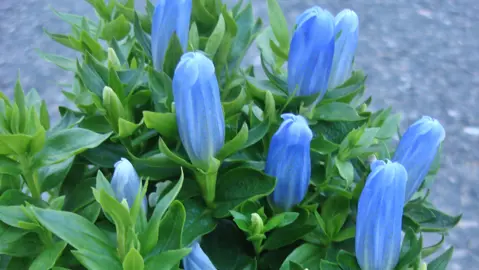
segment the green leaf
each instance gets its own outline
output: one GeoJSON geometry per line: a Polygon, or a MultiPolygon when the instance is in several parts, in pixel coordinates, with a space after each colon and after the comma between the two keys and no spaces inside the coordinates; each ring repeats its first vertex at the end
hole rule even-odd
{"type": "Polygon", "coordinates": [[[249,256],[250,243],[245,238],[243,232],[238,229],[232,221],[226,220],[220,220],[216,229],[202,238],[201,247],[213,263],[217,269],[257,269],[255,268],[249,268],[252,263],[254,263],[254,258],[249,256]]]}
{"type": "Polygon", "coordinates": [[[0,197],[0,205],[23,205],[28,202],[30,204],[43,208],[48,206],[46,202],[40,199],[35,199],[30,196],[27,195],[21,191],[19,190],[11,189],[2,193],[0,197]]]}
{"type": "Polygon", "coordinates": [[[18,129],[21,134],[24,130],[25,128],[25,124],[27,121],[26,116],[27,110],[25,102],[25,97],[23,89],[20,82],[20,78],[18,76],[14,89],[14,99],[15,103],[18,107],[19,111],[19,122],[18,129]]]}
{"type": "Polygon", "coordinates": [[[23,257],[34,256],[41,252],[43,248],[42,242],[40,240],[37,235],[17,228],[10,227],[1,223],[0,224],[0,254],[8,255],[15,257],[23,257]]]}
{"type": "Polygon", "coordinates": [[[76,60],[74,59],[68,58],[58,55],[45,53],[37,49],[36,51],[40,56],[41,57],[47,61],[52,63],[65,70],[75,72],[76,70],[76,60]]]}
{"type": "Polygon", "coordinates": [[[189,43],[189,51],[195,51],[200,49],[199,44],[200,46],[200,39],[198,29],[196,23],[197,22],[193,22],[190,28],[188,41],[189,43]]]}
{"type": "Polygon", "coordinates": [[[143,270],[145,266],[144,263],[143,258],[139,252],[136,249],[132,248],[130,250],[125,257],[123,263],[123,270],[143,270]]]}
{"type": "Polygon", "coordinates": [[[320,104],[314,111],[313,117],[315,120],[330,121],[355,121],[362,120],[364,117],[359,116],[357,111],[350,105],[345,103],[333,102],[333,103],[324,104],[324,105],[320,104]]]}
{"type": "Polygon", "coordinates": [[[268,0],[268,15],[272,29],[276,38],[279,42],[281,47],[286,48],[286,52],[289,51],[290,36],[288,30],[288,25],[280,6],[276,0],[268,0]]]}
{"type": "Polygon", "coordinates": [[[424,232],[445,232],[454,227],[455,227],[462,217],[462,215],[455,216],[451,216],[444,213],[438,210],[422,205],[415,204],[413,205],[410,204],[406,206],[405,212],[405,216],[412,218],[414,221],[420,225],[420,230],[424,232]]]}
{"type": "Polygon", "coordinates": [[[340,231],[346,220],[350,211],[350,200],[342,196],[338,195],[333,195],[327,199],[323,206],[321,210],[321,216],[325,222],[326,228],[325,226],[326,232],[331,240],[338,234],[339,230],[340,231]]]}
{"type": "Polygon", "coordinates": [[[95,252],[87,249],[83,249],[81,250],[77,250],[71,251],[75,258],[84,266],[88,269],[104,269],[105,265],[108,265],[108,270],[121,270],[122,266],[120,262],[117,258],[113,257],[109,254],[95,252]]]}
{"type": "Polygon", "coordinates": [[[159,139],[159,148],[161,152],[174,162],[180,165],[181,166],[192,169],[196,168],[191,164],[175,153],[171,151],[161,137],[159,139]]]}
{"type": "Polygon", "coordinates": [[[311,270],[315,269],[320,270],[319,265],[321,261],[321,256],[318,255],[322,253],[322,248],[312,244],[306,243],[297,248],[286,258],[281,266],[280,270],[287,270],[291,269],[290,266],[290,262],[294,262],[300,265],[301,267],[311,269],[311,270]]]}
{"type": "Polygon", "coordinates": [[[326,139],[323,135],[324,134],[317,134],[315,138],[311,141],[311,151],[312,151],[325,155],[329,154],[335,151],[339,148],[339,145],[326,139]]]}
{"type": "Polygon", "coordinates": [[[13,227],[20,228],[19,223],[27,223],[31,222],[30,218],[27,217],[23,211],[22,206],[19,206],[14,205],[10,206],[0,206],[0,219],[3,223],[8,224],[8,225],[13,227]]]}
{"type": "Polygon", "coordinates": [[[161,221],[159,228],[160,233],[159,235],[157,244],[149,255],[149,256],[154,255],[161,253],[165,251],[179,249],[182,244],[182,236],[186,215],[185,209],[183,205],[178,201],[174,201],[170,206],[164,217],[161,221]]]}
{"type": "Polygon", "coordinates": [[[325,260],[321,260],[320,265],[320,269],[323,270],[343,270],[336,263],[325,260]]]}
{"type": "Polygon", "coordinates": [[[212,25],[216,23],[216,19],[215,18],[206,8],[203,4],[203,0],[193,0],[192,3],[193,6],[192,11],[192,15],[195,20],[194,20],[206,25],[212,25]]]}
{"type": "Polygon", "coordinates": [[[399,261],[395,269],[407,269],[408,266],[413,263],[418,259],[420,259],[422,247],[422,237],[418,240],[415,233],[412,229],[407,229],[404,239],[402,243],[400,257],[399,261]]]}
{"type": "Polygon", "coordinates": [[[41,191],[45,191],[55,187],[58,187],[63,181],[67,175],[73,163],[74,157],[71,157],[59,163],[45,166],[40,168],[38,171],[38,177],[41,189],[41,191]]]}
{"type": "Polygon", "coordinates": [[[178,265],[183,258],[191,252],[191,248],[182,248],[184,249],[171,250],[163,252],[151,257],[147,258],[145,262],[145,270],[157,270],[160,265],[162,269],[172,269],[178,265]]]}
{"type": "Polygon", "coordinates": [[[29,145],[32,140],[32,136],[21,134],[0,134],[0,155],[6,155],[15,154],[22,155],[26,153],[27,153],[29,145]]]}
{"type": "Polygon", "coordinates": [[[140,127],[140,124],[137,124],[129,121],[122,118],[119,118],[118,121],[118,125],[119,129],[118,136],[120,138],[124,138],[132,136],[135,131],[140,127]]]}
{"type": "Polygon", "coordinates": [[[20,169],[20,164],[16,161],[7,157],[8,156],[0,156],[0,174],[6,174],[10,175],[15,176],[19,175],[22,171],[21,167],[20,169]]]}
{"type": "Polygon", "coordinates": [[[212,33],[208,39],[207,44],[206,42],[205,53],[207,54],[212,58],[214,57],[223,40],[226,28],[225,21],[223,15],[220,15],[217,24],[212,33]]]}
{"type": "Polygon", "coordinates": [[[269,250],[275,250],[293,243],[306,235],[312,231],[317,227],[315,219],[307,210],[301,209],[300,216],[291,224],[281,228],[272,231],[266,240],[264,245],[264,249],[269,250]]]}
{"type": "Polygon", "coordinates": [[[85,158],[89,161],[95,165],[106,168],[113,168],[115,163],[123,157],[127,157],[129,152],[125,149],[123,145],[115,144],[105,142],[94,148],[88,149],[80,155],[85,158]]]}
{"type": "Polygon", "coordinates": [[[343,250],[340,250],[337,256],[337,261],[339,264],[342,270],[361,270],[360,267],[357,262],[355,255],[350,253],[343,250]]]}
{"type": "Polygon", "coordinates": [[[93,190],[94,197],[100,204],[103,210],[107,215],[113,219],[115,226],[117,234],[117,248],[120,258],[124,258],[126,254],[127,250],[126,249],[129,244],[127,235],[132,226],[129,212],[128,207],[123,204],[110,195],[104,190],[93,190]]]}
{"type": "Polygon", "coordinates": [[[347,181],[347,186],[351,185],[354,179],[354,168],[351,162],[349,161],[343,161],[337,158],[336,156],[335,160],[335,164],[341,177],[347,181]]]}
{"type": "Polygon", "coordinates": [[[279,228],[286,226],[292,223],[298,218],[299,214],[300,213],[290,212],[287,212],[276,215],[270,219],[269,219],[264,228],[265,233],[266,232],[278,227],[279,228]]]}
{"type": "Polygon", "coordinates": [[[336,242],[341,242],[355,237],[356,232],[356,228],[354,227],[349,227],[342,230],[341,230],[334,236],[333,241],[336,242]]]}
{"type": "Polygon", "coordinates": [[[245,79],[247,79],[247,84],[246,91],[252,96],[261,100],[264,100],[266,96],[266,92],[269,91],[273,96],[276,104],[282,105],[287,102],[287,98],[286,93],[282,91],[275,85],[271,81],[267,80],[259,80],[253,77],[249,76],[245,79]]]}
{"type": "Polygon", "coordinates": [[[173,188],[160,198],[156,205],[153,213],[149,221],[146,229],[139,237],[141,245],[141,253],[144,255],[150,252],[154,248],[158,241],[159,229],[162,218],[167,209],[176,197],[182,187],[184,178],[182,173],[180,178],[173,188]]]}
{"type": "Polygon", "coordinates": [[[37,163],[45,165],[59,163],[67,159],[88,149],[96,147],[111,136],[111,133],[104,134],[100,134],[81,128],[71,128],[73,129],[63,130],[56,133],[47,138],[44,149],[33,157],[37,163]],[[81,140],[77,139],[81,137],[81,140]]]}
{"type": "Polygon", "coordinates": [[[59,241],[54,244],[46,249],[41,253],[37,256],[30,266],[28,270],[39,270],[50,269],[55,266],[55,264],[58,259],[61,255],[67,244],[67,243],[63,241],[59,241]]]}
{"type": "Polygon", "coordinates": [[[116,253],[116,251],[112,245],[109,238],[99,229],[89,221],[82,217],[73,213],[32,207],[31,209],[40,223],[47,229],[65,241],[78,250],[94,252],[98,254],[102,254],[114,261],[118,260],[116,253]]]}
{"type": "Polygon", "coordinates": [[[150,39],[143,30],[141,26],[139,18],[137,13],[135,11],[134,20],[134,30],[135,36],[138,42],[141,46],[145,52],[147,56],[151,57],[151,41],[150,39]]]}
{"type": "Polygon", "coordinates": [[[106,23],[103,28],[102,32],[101,37],[107,41],[110,41],[114,39],[118,41],[122,40],[125,37],[129,34],[131,28],[130,26],[130,22],[126,19],[124,15],[120,15],[115,19],[106,23]]]}
{"type": "Polygon", "coordinates": [[[246,123],[244,123],[242,127],[236,136],[231,140],[227,142],[226,143],[220,151],[216,154],[216,158],[221,161],[225,159],[229,156],[242,149],[243,147],[246,143],[248,139],[248,127],[246,123]]]}
{"type": "Polygon", "coordinates": [[[428,270],[446,270],[446,268],[448,264],[452,257],[454,249],[455,248],[451,247],[449,249],[445,251],[445,252],[435,259],[428,264],[427,267],[428,270]]]}
{"type": "Polygon", "coordinates": [[[169,45],[165,54],[165,57],[163,65],[163,69],[167,75],[168,74],[171,77],[173,77],[174,72],[178,63],[180,59],[183,54],[183,50],[180,42],[178,37],[175,32],[175,34],[173,34],[170,40],[169,45]]]}
{"type": "Polygon", "coordinates": [[[399,114],[395,114],[390,116],[385,120],[383,125],[381,126],[379,131],[377,132],[376,137],[379,139],[388,139],[396,135],[399,129],[399,125],[401,120],[401,115],[399,114]]]}
{"type": "Polygon", "coordinates": [[[178,138],[178,129],[176,119],[176,115],[173,113],[161,113],[155,112],[143,111],[143,117],[145,124],[148,128],[154,129],[159,132],[161,136],[170,139],[174,139],[178,138]]]}
{"type": "Polygon", "coordinates": [[[261,172],[250,168],[237,168],[232,170],[231,170],[224,174],[219,176],[216,192],[216,197],[215,201],[216,207],[214,214],[215,217],[224,217],[228,215],[228,211],[236,207],[247,200],[255,200],[268,195],[273,191],[275,184],[275,178],[268,176],[261,172]]]}
{"type": "Polygon", "coordinates": [[[214,230],[216,226],[216,222],[212,215],[211,210],[205,207],[204,203],[200,199],[196,198],[192,198],[184,201],[184,206],[186,210],[186,219],[185,221],[182,239],[182,246],[189,246],[193,241],[199,237],[209,233],[214,230]]]}

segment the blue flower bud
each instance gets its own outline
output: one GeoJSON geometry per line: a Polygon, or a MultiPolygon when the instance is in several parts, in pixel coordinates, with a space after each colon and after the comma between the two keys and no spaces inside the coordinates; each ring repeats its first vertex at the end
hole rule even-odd
{"type": "Polygon", "coordinates": [[[335,45],[333,63],[329,80],[329,88],[331,89],[341,85],[352,76],[352,71],[353,61],[358,41],[358,32],[359,20],[357,15],[353,10],[345,9],[335,16],[335,35],[340,37],[335,41],[335,45]]]}
{"type": "Polygon", "coordinates": [[[357,260],[362,270],[392,270],[397,263],[400,255],[402,218],[405,199],[405,190],[407,178],[407,173],[405,169],[401,164],[394,162],[386,162],[378,160],[371,165],[371,171],[359,199],[356,226],[355,248],[357,260]]]}
{"type": "Polygon", "coordinates": [[[184,270],[216,270],[216,269],[212,262],[201,248],[198,242],[196,240],[192,245],[192,251],[184,258],[183,259],[183,266],[184,270]]]}
{"type": "Polygon", "coordinates": [[[152,23],[151,45],[153,62],[156,70],[162,70],[165,54],[171,38],[175,32],[177,36],[182,47],[183,51],[186,51],[188,40],[190,20],[192,8],[192,0],[158,0],[153,16],[152,23]]]}
{"type": "Polygon", "coordinates": [[[335,33],[334,32],[334,18],[329,12],[318,7],[314,7],[307,10],[297,18],[297,28],[294,33],[290,46],[288,62],[288,91],[291,96],[296,90],[296,96],[307,96],[319,93],[318,101],[321,99],[327,90],[334,52],[335,33]]]}
{"type": "Polygon", "coordinates": [[[173,92],[176,110],[177,123],[180,137],[184,147],[189,157],[193,164],[201,168],[207,168],[210,161],[223,146],[225,138],[225,122],[220,97],[219,87],[215,73],[214,63],[201,52],[190,52],[183,55],[175,71],[173,82],[173,92]]]}
{"type": "Polygon", "coordinates": [[[270,198],[271,203],[277,208],[286,211],[302,201],[306,194],[310,180],[311,172],[310,145],[313,135],[305,118],[299,115],[288,114],[281,115],[284,120],[277,131],[273,136],[270,145],[265,170],[266,173],[277,178],[276,186],[270,198]]]}
{"type": "Polygon", "coordinates": [[[408,179],[406,189],[406,201],[411,198],[421,185],[429,171],[430,167],[434,160],[439,147],[441,143],[445,138],[445,131],[441,124],[437,120],[427,116],[426,115],[409,127],[402,137],[394,155],[393,160],[402,164],[406,169],[408,173],[408,179]]]}
{"type": "MultiPolygon", "coordinates": [[[[124,198],[130,207],[132,207],[137,195],[140,191],[140,179],[132,164],[125,158],[120,158],[122,159],[114,164],[115,170],[111,182],[111,186],[113,190],[117,200],[121,202],[124,198]]],[[[143,198],[142,203],[142,208],[146,213],[147,207],[147,203],[146,198],[143,198]]]]}

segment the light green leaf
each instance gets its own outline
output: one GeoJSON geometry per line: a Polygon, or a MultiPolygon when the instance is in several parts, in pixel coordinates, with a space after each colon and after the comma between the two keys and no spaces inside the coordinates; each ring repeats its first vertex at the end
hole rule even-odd
{"type": "Polygon", "coordinates": [[[136,249],[132,248],[130,250],[125,257],[123,263],[123,270],[143,270],[145,266],[144,263],[143,258],[139,252],[136,249]]]}
{"type": "Polygon", "coordinates": [[[151,257],[147,258],[145,262],[145,270],[158,270],[161,264],[162,269],[171,269],[178,265],[183,258],[190,253],[191,249],[189,248],[182,248],[184,249],[171,250],[163,252],[151,257]]]}
{"type": "Polygon", "coordinates": [[[111,133],[104,134],[100,134],[81,128],[74,128],[60,131],[48,137],[43,150],[33,157],[37,163],[35,164],[40,164],[47,165],[61,162],[88,149],[96,147],[111,136],[111,133]]]}
{"type": "Polygon", "coordinates": [[[61,255],[67,244],[67,243],[63,241],[59,241],[43,251],[43,252],[38,255],[32,263],[29,268],[29,270],[38,270],[51,269],[55,264],[57,260],[61,255]]]}
{"type": "Polygon", "coordinates": [[[288,29],[288,25],[280,6],[276,0],[268,0],[268,15],[272,29],[276,38],[279,42],[281,47],[286,48],[289,52],[289,47],[290,39],[288,29]]]}
{"type": "Polygon", "coordinates": [[[214,57],[223,39],[225,32],[225,22],[223,16],[224,15],[220,15],[216,26],[212,33],[208,39],[207,44],[206,42],[205,53],[207,54],[212,58],[214,57]]]}

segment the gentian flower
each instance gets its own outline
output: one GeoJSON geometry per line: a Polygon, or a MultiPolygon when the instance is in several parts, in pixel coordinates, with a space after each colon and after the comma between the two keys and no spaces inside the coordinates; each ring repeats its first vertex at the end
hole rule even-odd
{"type": "Polygon", "coordinates": [[[371,171],[359,199],[356,226],[355,248],[357,260],[362,270],[392,270],[396,265],[399,259],[401,242],[401,231],[403,210],[405,201],[405,190],[407,178],[407,173],[405,169],[401,164],[394,162],[386,162],[378,160],[371,165],[371,171]]]}
{"type": "Polygon", "coordinates": [[[335,42],[335,45],[333,63],[331,73],[329,80],[329,88],[331,89],[341,85],[352,76],[352,71],[353,61],[358,41],[358,34],[359,20],[357,15],[353,10],[345,9],[335,16],[335,36],[340,35],[335,42]]]}
{"type": "MultiPolygon", "coordinates": [[[[130,161],[125,158],[120,158],[122,159],[114,164],[115,170],[111,182],[111,186],[113,190],[117,200],[121,202],[124,198],[127,202],[129,207],[133,207],[132,206],[135,200],[140,191],[140,179],[138,175],[130,161]]],[[[146,198],[143,198],[142,203],[142,208],[146,213],[147,207],[147,202],[146,198]]]]}
{"type": "Polygon", "coordinates": [[[183,266],[184,270],[216,270],[216,269],[212,262],[201,248],[199,243],[196,240],[192,245],[192,251],[184,258],[183,259],[183,266]]]}
{"type": "Polygon", "coordinates": [[[317,102],[323,97],[328,87],[328,81],[330,74],[335,47],[335,35],[334,18],[331,13],[318,7],[314,7],[307,10],[297,18],[297,28],[294,33],[290,46],[288,62],[288,91],[291,96],[296,91],[295,96],[307,96],[320,93],[317,102]]]}
{"type": "Polygon", "coordinates": [[[153,63],[156,70],[162,70],[166,51],[168,47],[172,35],[176,33],[183,50],[186,51],[188,40],[190,20],[192,9],[192,0],[158,0],[154,12],[152,22],[151,47],[153,63]]]}
{"type": "Polygon", "coordinates": [[[429,171],[440,145],[445,138],[445,131],[442,125],[437,120],[427,116],[426,115],[409,127],[402,137],[394,155],[393,160],[402,164],[406,169],[408,173],[408,180],[406,188],[406,201],[411,198],[421,185],[429,171]]]}
{"type": "Polygon", "coordinates": [[[210,161],[223,146],[225,138],[225,122],[220,97],[219,87],[215,73],[214,63],[201,52],[188,52],[182,56],[180,62],[176,68],[173,80],[173,92],[176,110],[177,123],[180,137],[184,147],[192,163],[200,168],[207,169],[210,161]]]}
{"type": "Polygon", "coordinates": [[[286,211],[302,201],[306,194],[310,180],[311,172],[310,145],[313,135],[304,116],[290,114],[288,113],[281,116],[284,120],[272,138],[268,153],[265,170],[266,173],[277,178],[276,186],[270,198],[271,203],[276,207],[282,210],[286,211]]]}

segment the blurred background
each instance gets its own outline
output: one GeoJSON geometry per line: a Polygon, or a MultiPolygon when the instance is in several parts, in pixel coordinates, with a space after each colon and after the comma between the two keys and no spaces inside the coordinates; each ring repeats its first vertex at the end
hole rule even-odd
{"type": "MultiPolygon", "coordinates": [[[[445,127],[447,134],[443,150],[442,168],[438,176],[430,197],[437,206],[447,213],[455,215],[463,212],[463,219],[447,238],[446,245],[454,245],[456,249],[448,269],[472,269],[479,264],[479,85],[479,1],[474,0],[279,0],[289,22],[293,23],[297,15],[314,4],[330,10],[334,14],[345,8],[353,9],[360,17],[360,37],[356,58],[356,67],[364,70],[368,74],[367,93],[374,96],[373,107],[378,108],[390,106],[403,115],[402,130],[423,115],[429,115],[438,119],[445,127]]],[[[43,27],[54,33],[68,33],[70,29],[68,24],[62,21],[52,13],[51,6],[60,11],[95,17],[93,10],[85,1],[73,0],[0,0],[0,89],[10,96],[19,71],[24,89],[36,88],[49,107],[53,118],[58,118],[56,106],[67,104],[61,93],[61,83],[70,83],[72,75],[40,58],[35,49],[66,56],[75,57],[74,52],[50,40],[43,32],[43,27]]],[[[266,0],[252,0],[256,16],[261,16],[267,24],[267,11],[266,0]]],[[[247,60],[259,65],[259,58],[254,52],[247,60]]],[[[137,0],[138,9],[144,11],[144,0],[137,0]]],[[[229,4],[236,0],[228,0],[229,4]]],[[[436,240],[428,238],[428,242],[436,240]]]]}

